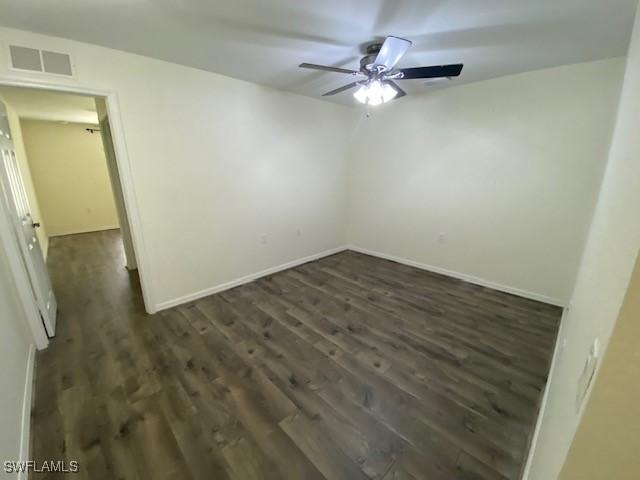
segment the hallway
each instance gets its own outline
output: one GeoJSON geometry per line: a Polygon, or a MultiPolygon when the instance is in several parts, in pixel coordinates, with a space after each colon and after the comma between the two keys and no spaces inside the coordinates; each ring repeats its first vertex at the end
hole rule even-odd
{"type": "MultiPolygon", "coordinates": [[[[52,238],[49,265],[60,308],[58,333],[48,349],[38,354],[32,440],[35,460],[62,459],[79,461],[80,472],[72,477],[95,480],[230,479],[427,479],[518,479],[548,371],[561,309],[353,252],[342,252],[152,316],[145,314],[136,274],[127,272],[118,230],[52,238]]],[[[61,478],[38,475],[33,478],[61,478]]]]}
{"type": "Polygon", "coordinates": [[[124,268],[125,260],[119,229],[98,232],[50,238],[48,267],[59,304],[59,320],[56,334],[47,350],[38,352],[36,366],[36,385],[32,425],[32,455],[37,460],[56,459],[76,460],[80,462],[80,478],[118,478],[107,475],[104,455],[119,453],[104,451],[112,434],[107,428],[107,406],[112,407],[122,402],[144,382],[152,365],[143,352],[141,331],[144,308],[136,271],[130,272],[124,268]]]}

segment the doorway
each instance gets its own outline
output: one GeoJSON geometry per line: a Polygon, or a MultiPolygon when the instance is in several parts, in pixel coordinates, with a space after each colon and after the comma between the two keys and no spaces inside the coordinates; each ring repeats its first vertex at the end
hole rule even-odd
{"type": "MultiPolygon", "coordinates": [[[[30,289],[40,317],[40,325],[31,325],[32,330],[41,328],[49,339],[56,335],[57,304],[55,291],[65,286],[66,279],[57,279],[58,286],[52,284],[46,261],[50,248],[67,243],[63,240],[85,235],[85,240],[106,232],[109,238],[117,240],[123,255],[112,255],[111,260],[119,267],[128,271],[136,289],[140,287],[136,272],[138,264],[121,178],[107,105],[106,97],[14,86],[0,86],[0,127],[1,135],[0,182],[2,201],[1,207],[11,226],[14,239],[4,238],[4,242],[12,240],[28,277],[30,289]]],[[[96,247],[95,255],[101,255],[99,242],[88,242],[96,247]]]]}

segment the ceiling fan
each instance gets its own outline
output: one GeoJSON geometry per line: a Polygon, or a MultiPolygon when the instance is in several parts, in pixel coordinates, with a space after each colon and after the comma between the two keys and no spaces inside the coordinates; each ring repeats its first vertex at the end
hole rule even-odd
{"type": "Polygon", "coordinates": [[[323,94],[323,96],[331,96],[355,87],[359,87],[353,96],[361,103],[375,106],[406,95],[405,91],[397,84],[395,80],[442,78],[459,77],[464,64],[455,64],[447,65],[396,69],[395,66],[413,43],[408,40],[393,36],[387,36],[383,43],[374,43],[368,46],[366,50],[367,55],[360,60],[360,71],[307,63],[301,63],[299,67],[347,74],[363,78],[323,94]]]}

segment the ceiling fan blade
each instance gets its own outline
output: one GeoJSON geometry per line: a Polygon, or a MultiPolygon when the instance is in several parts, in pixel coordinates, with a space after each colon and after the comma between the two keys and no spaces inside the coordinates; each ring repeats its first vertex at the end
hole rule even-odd
{"type": "Polygon", "coordinates": [[[328,92],[322,95],[323,96],[331,96],[342,92],[352,88],[358,85],[358,82],[353,82],[351,83],[343,86],[328,92]]]}
{"type": "Polygon", "coordinates": [[[304,68],[318,70],[334,72],[338,73],[351,74],[357,74],[361,72],[353,70],[340,68],[336,67],[305,63],[301,63],[298,67],[304,68]]]}
{"type": "Polygon", "coordinates": [[[463,68],[463,64],[452,64],[450,65],[434,66],[399,69],[403,74],[402,78],[398,78],[398,80],[434,78],[443,77],[455,77],[459,76],[463,68]]]}
{"type": "Polygon", "coordinates": [[[392,69],[406,52],[413,42],[398,37],[390,36],[385,39],[385,40],[374,62],[376,64],[385,66],[388,71],[392,69]]]}
{"type": "Polygon", "coordinates": [[[407,94],[397,83],[392,80],[386,80],[386,82],[392,86],[397,92],[397,94],[394,98],[394,99],[398,99],[403,97],[407,95],[407,94]]]}

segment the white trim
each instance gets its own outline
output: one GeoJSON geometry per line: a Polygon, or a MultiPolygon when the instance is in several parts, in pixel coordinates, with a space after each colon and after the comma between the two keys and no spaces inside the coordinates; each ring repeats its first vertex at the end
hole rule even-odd
{"type": "Polygon", "coordinates": [[[42,321],[36,299],[33,292],[27,271],[13,227],[2,189],[2,185],[0,185],[0,244],[5,252],[6,256],[18,295],[19,300],[24,312],[35,343],[38,349],[42,349],[47,347],[49,342],[42,321]]]}
{"type": "Polygon", "coordinates": [[[139,206],[133,180],[133,173],[127,151],[124,133],[117,96],[115,92],[110,92],[106,97],[107,116],[109,120],[111,134],[116,158],[116,164],[122,189],[123,199],[131,233],[133,248],[137,264],[145,308],[148,313],[152,314],[156,312],[153,279],[151,264],[148,260],[146,243],[144,239],[139,206]]]}
{"type": "Polygon", "coordinates": [[[74,94],[105,98],[111,128],[111,132],[125,205],[131,231],[133,246],[137,262],[139,275],[145,308],[148,313],[156,313],[155,301],[151,263],[148,261],[146,243],[143,236],[141,218],[132,176],[131,164],[127,150],[117,94],[113,91],[109,91],[87,88],[77,85],[69,85],[52,82],[17,79],[0,72],[0,85],[59,91],[74,94]]]}
{"type": "Polygon", "coordinates": [[[550,392],[550,388],[557,366],[561,352],[563,349],[564,334],[563,330],[570,307],[564,308],[559,327],[548,377],[546,383],[545,388],[538,412],[536,423],[533,435],[530,442],[526,461],[522,476],[522,480],[528,480],[539,436],[540,431],[550,392]]]}
{"type": "MultiPolygon", "coordinates": [[[[31,412],[33,396],[33,382],[35,362],[35,345],[31,343],[29,351],[26,368],[24,391],[21,424],[21,433],[19,455],[19,460],[25,462],[29,460],[30,452],[30,439],[31,417],[31,412]]],[[[28,476],[28,472],[20,472],[18,475],[18,480],[25,480],[28,476]]]]}
{"type": "Polygon", "coordinates": [[[336,254],[343,251],[348,250],[348,246],[341,246],[282,264],[254,273],[239,278],[190,294],[185,295],[169,301],[159,303],[156,307],[157,311],[164,310],[226,290],[245,284],[265,276],[271,275],[315,260],[336,254]]]}
{"type": "Polygon", "coordinates": [[[518,296],[529,299],[534,300],[553,305],[562,307],[566,307],[566,302],[549,296],[528,291],[513,287],[500,284],[484,279],[470,275],[423,263],[372,250],[349,244],[348,249],[357,252],[393,261],[410,266],[455,278],[478,285],[518,296]]]}

